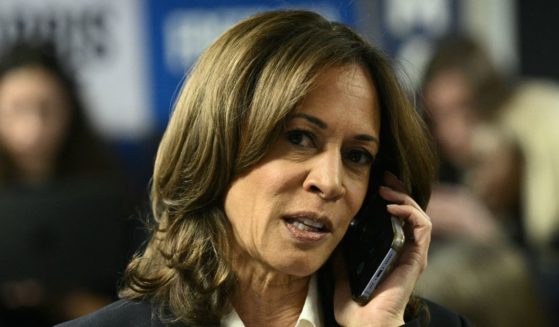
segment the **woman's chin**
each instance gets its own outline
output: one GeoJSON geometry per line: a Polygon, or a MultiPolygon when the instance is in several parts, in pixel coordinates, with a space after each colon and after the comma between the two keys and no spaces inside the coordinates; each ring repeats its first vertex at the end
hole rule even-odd
{"type": "Polygon", "coordinates": [[[326,257],[324,260],[316,260],[319,258],[313,258],[306,257],[302,258],[297,258],[293,259],[288,262],[278,263],[274,265],[276,270],[288,275],[299,277],[307,277],[312,275],[317,272],[327,259],[326,257]]]}

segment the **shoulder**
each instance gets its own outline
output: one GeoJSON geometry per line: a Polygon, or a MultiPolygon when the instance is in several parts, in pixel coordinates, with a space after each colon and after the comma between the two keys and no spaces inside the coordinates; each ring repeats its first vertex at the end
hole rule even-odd
{"type": "Polygon", "coordinates": [[[102,327],[125,327],[129,326],[140,327],[154,327],[158,325],[152,325],[151,320],[152,315],[151,304],[148,302],[136,302],[125,300],[119,300],[90,314],[71,321],[66,322],[54,327],[91,327],[95,326],[102,327]]]}
{"type": "Polygon", "coordinates": [[[427,326],[434,327],[445,326],[443,327],[462,326],[470,326],[469,322],[462,316],[458,315],[458,314],[447,309],[442,306],[428,300],[422,298],[422,302],[426,305],[427,309],[427,313],[428,317],[419,317],[406,323],[404,326],[409,327],[422,326],[421,321],[428,320],[429,322],[427,326]]]}

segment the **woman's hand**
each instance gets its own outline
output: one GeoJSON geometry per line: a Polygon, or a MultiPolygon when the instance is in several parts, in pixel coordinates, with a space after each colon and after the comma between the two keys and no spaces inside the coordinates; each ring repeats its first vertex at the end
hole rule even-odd
{"type": "Polygon", "coordinates": [[[341,257],[337,257],[336,272],[336,285],[334,301],[334,312],[336,321],[343,326],[399,326],[404,324],[404,312],[409,299],[422,272],[427,267],[427,257],[431,236],[432,225],[428,216],[414,200],[404,192],[404,188],[402,184],[394,175],[387,173],[384,179],[387,185],[380,188],[379,192],[382,197],[389,202],[388,212],[404,221],[404,229],[406,233],[406,241],[399,259],[393,269],[379,285],[373,294],[371,301],[363,307],[352,300],[347,275],[341,257]]]}

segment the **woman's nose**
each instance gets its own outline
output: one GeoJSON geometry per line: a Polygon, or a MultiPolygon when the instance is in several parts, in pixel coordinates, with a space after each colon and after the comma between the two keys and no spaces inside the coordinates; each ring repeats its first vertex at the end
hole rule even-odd
{"type": "Polygon", "coordinates": [[[338,200],[340,198],[345,194],[345,187],[343,182],[344,172],[343,162],[339,151],[331,151],[329,152],[325,152],[318,156],[313,163],[305,180],[303,185],[304,189],[310,192],[315,193],[325,200],[332,201],[338,200]]]}

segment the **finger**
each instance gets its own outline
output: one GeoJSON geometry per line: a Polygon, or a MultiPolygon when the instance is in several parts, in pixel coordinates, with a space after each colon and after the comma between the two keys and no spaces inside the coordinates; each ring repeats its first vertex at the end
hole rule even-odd
{"type": "Polygon", "coordinates": [[[414,207],[423,212],[423,210],[415,200],[408,195],[386,186],[380,186],[379,192],[382,197],[389,202],[393,203],[410,205],[414,207]]]}
{"type": "Polygon", "coordinates": [[[406,224],[415,229],[420,227],[420,229],[425,228],[430,231],[432,224],[426,215],[419,211],[415,208],[408,205],[403,205],[391,204],[387,206],[388,212],[393,215],[398,217],[404,220],[406,224]]]}
{"type": "Polygon", "coordinates": [[[417,246],[416,250],[424,257],[426,267],[426,258],[429,244],[431,239],[432,223],[424,213],[409,205],[390,204],[387,207],[388,212],[393,215],[399,217],[405,221],[406,228],[408,228],[408,232],[413,239],[413,243],[417,246]]]}
{"type": "Polygon", "coordinates": [[[397,176],[392,173],[388,171],[384,171],[384,183],[389,187],[393,189],[403,193],[407,193],[407,191],[404,184],[397,176]]]}
{"type": "Polygon", "coordinates": [[[411,205],[399,204],[392,204],[387,206],[389,213],[402,219],[406,222],[406,229],[413,239],[404,245],[399,259],[392,273],[389,274],[386,281],[380,284],[378,291],[381,292],[400,287],[407,290],[411,293],[421,273],[426,269],[428,261],[428,250],[431,238],[431,222],[423,216],[420,211],[411,205]]]}
{"type": "MultiPolygon", "coordinates": [[[[386,187],[381,187],[383,188],[379,190],[382,196],[389,202],[403,205],[407,205],[412,207],[416,209],[418,215],[422,216],[425,219],[430,222],[431,220],[429,216],[424,211],[412,198],[405,194],[400,193],[386,187]]],[[[410,223],[404,220],[404,226],[403,224],[406,239],[408,242],[415,240],[415,236],[412,229],[408,228],[410,223]]]]}

